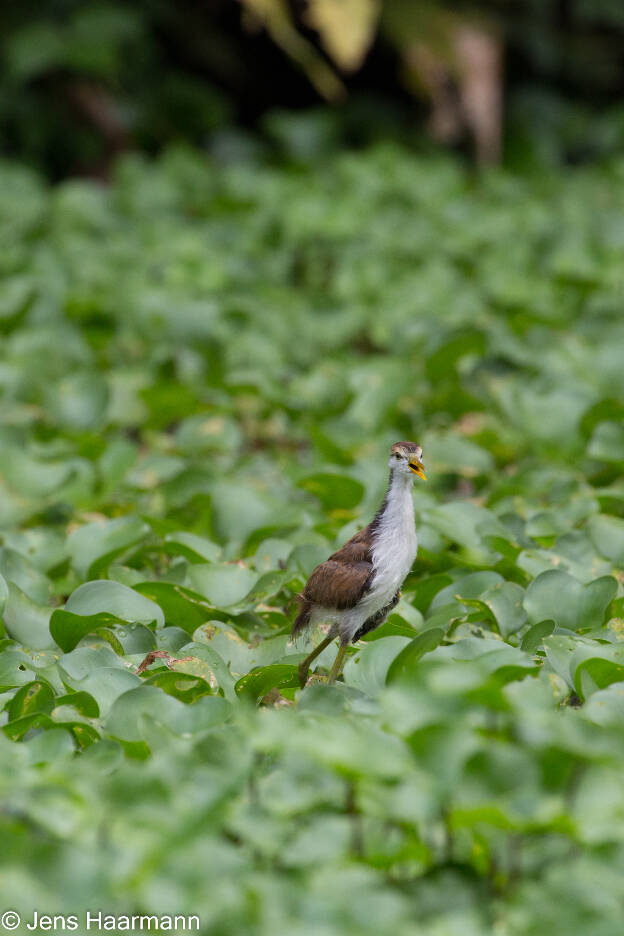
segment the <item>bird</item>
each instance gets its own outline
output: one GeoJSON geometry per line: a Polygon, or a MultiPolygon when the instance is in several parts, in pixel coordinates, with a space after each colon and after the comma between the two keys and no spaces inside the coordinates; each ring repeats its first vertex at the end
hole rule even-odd
{"type": "Polygon", "coordinates": [[[426,480],[421,447],[412,441],[400,441],[390,447],[388,487],[382,502],[372,521],[322,563],[313,570],[302,592],[295,597],[299,605],[299,612],[292,626],[291,637],[296,640],[321,620],[331,625],[328,634],[297,667],[300,687],[305,688],[312,662],[337,636],[341,642],[327,682],[334,683],[341,673],[347,646],[381,625],[400,599],[402,585],[418,552],[411,489],[415,477],[426,480]]]}

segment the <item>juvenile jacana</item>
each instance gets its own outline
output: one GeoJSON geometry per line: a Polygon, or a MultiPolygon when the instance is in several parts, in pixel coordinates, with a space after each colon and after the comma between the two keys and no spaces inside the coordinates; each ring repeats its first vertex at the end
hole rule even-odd
{"type": "Polygon", "coordinates": [[[417,544],[411,488],[415,475],[426,481],[421,447],[409,440],[391,445],[389,465],[390,471],[388,488],[381,504],[372,521],[312,572],[303,591],[298,597],[300,610],[292,629],[292,637],[298,637],[318,621],[330,623],[329,635],[299,664],[299,680],[302,687],[306,684],[311,663],[337,636],[340,640],[340,646],[329,676],[329,683],[334,682],[341,671],[347,646],[382,624],[399,600],[401,586],[411,567],[417,552],[417,544]]]}

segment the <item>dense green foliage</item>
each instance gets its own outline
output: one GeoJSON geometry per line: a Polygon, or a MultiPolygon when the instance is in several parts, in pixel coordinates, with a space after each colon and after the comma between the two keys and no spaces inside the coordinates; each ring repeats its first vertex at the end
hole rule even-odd
{"type": "MultiPolygon", "coordinates": [[[[531,182],[497,172],[475,178],[450,161],[422,161],[387,146],[312,168],[216,167],[185,151],[171,151],[153,166],[133,156],[119,163],[110,189],[75,180],[52,190],[24,169],[6,166],[0,172],[0,602],[6,635],[0,646],[2,841],[0,880],[5,903],[20,911],[199,913],[209,934],[476,934],[618,933],[622,926],[624,650],[624,483],[622,265],[624,238],[624,166],[578,171],[531,182]],[[399,606],[383,627],[352,649],[341,684],[296,689],[296,664],[306,651],[289,643],[292,598],[313,566],[370,517],[384,489],[388,444],[403,437],[422,443],[429,481],[414,488],[420,551],[399,606]],[[138,673],[139,664],[153,650],[166,652],[138,673]]],[[[317,662],[323,673],[336,652],[329,647],[317,662]]]]}

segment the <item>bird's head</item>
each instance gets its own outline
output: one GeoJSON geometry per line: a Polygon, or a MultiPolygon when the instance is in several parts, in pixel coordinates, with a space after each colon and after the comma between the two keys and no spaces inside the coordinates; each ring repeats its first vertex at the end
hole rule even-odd
{"type": "Polygon", "coordinates": [[[422,461],[422,448],[418,445],[409,441],[402,441],[392,445],[390,451],[390,459],[389,463],[391,471],[400,473],[408,476],[415,475],[419,477],[423,480],[426,480],[425,470],[422,461]]]}

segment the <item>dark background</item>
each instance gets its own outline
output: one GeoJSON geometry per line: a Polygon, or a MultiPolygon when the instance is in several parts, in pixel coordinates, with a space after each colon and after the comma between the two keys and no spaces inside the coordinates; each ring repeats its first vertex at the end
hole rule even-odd
{"type": "MultiPolygon", "coordinates": [[[[386,0],[362,63],[345,69],[310,25],[308,3],[300,0],[282,4],[291,27],[315,58],[310,67],[302,66],[262,19],[252,1],[212,0],[200,4],[191,0],[140,0],[87,3],[76,0],[32,0],[4,3],[0,15],[0,148],[3,155],[32,163],[54,180],[76,174],[106,176],[112,158],[120,151],[135,147],[153,154],[171,141],[185,141],[211,150],[225,160],[254,158],[259,153],[305,159],[343,144],[359,146],[379,137],[397,137],[419,149],[431,145],[432,136],[472,159],[479,155],[474,132],[458,108],[451,131],[441,135],[431,128],[432,94],[408,59],[416,44],[434,51],[441,68],[440,87],[452,102],[462,94],[450,36],[467,22],[495,37],[503,63],[497,80],[503,103],[500,152],[481,159],[523,168],[589,160],[619,152],[624,140],[624,5],[618,0],[492,0],[475,4],[425,2],[421,0],[386,0]],[[314,79],[314,70],[325,67],[341,85],[340,92],[324,94],[314,79]]],[[[278,10],[278,0],[266,1],[265,8],[278,10]]]]}

